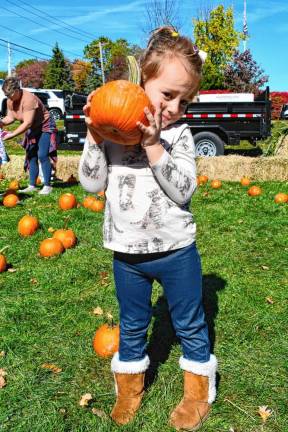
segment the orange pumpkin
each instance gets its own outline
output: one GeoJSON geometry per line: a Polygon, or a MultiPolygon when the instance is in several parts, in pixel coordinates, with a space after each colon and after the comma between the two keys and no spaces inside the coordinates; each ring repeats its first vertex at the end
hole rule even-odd
{"type": "Polygon", "coordinates": [[[4,255],[0,253],[0,273],[4,272],[6,269],[7,265],[7,261],[5,255],[4,255]]]}
{"type": "Polygon", "coordinates": [[[274,198],[274,202],[278,204],[281,203],[287,203],[288,201],[288,194],[283,193],[280,193],[276,194],[274,198]]]}
{"type": "Polygon", "coordinates": [[[42,183],[41,178],[39,177],[37,177],[36,181],[36,185],[41,185],[42,183]]]}
{"type": "Polygon", "coordinates": [[[120,332],[119,325],[111,325],[105,324],[98,328],[94,336],[93,341],[93,346],[95,353],[101,357],[107,357],[111,356],[118,351],[119,347],[119,342],[120,332]]]}
{"type": "Polygon", "coordinates": [[[39,223],[37,218],[33,216],[29,215],[26,215],[22,217],[18,223],[18,231],[20,235],[24,237],[33,235],[39,227],[39,223]]]}
{"type": "Polygon", "coordinates": [[[221,188],[222,184],[223,183],[219,180],[217,179],[213,179],[215,180],[212,180],[210,184],[213,189],[216,189],[221,188]]]}
{"type": "Polygon", "coordinates": [[[104,209],[105,205],[104,201],[103,200],[99,200],[95,199],[95,201],[93,201],[89,208],[91,208],[89,209],[95,212],[100,212],[104,209]]]}
{"type": "Polygon", "coordinates": [[[59,207],[63,210],[68,210],[73,208],[76,207],[77,203],[77,201],[75,195],[71,193],[65,193],[60,196],[59,199],[58,204],[59,202],[59,207]]]}
{"type": "Polygon", "coordinates": [[[77,239],[74,233],[71,229],[58,229],[60,230],[56,230],[53,234],[53,238],[59,239],[63,245],[65,249],[72,248],[75,246],[77,239]]]}
{"type": "Polygon", "coordinates": [[[139,129],[136,124],[139,121],[145,125],[149,124],[143,108],[148,107],[152,113],[154,109],[148,97],[142,88],[138,85],[128,81],[122,80],[118,80],[109,82],[97,89],[91,100],[90,118],[98,134],[103,138],[119,144],[128,145],[132,145],[137,144],[141,141],[142,133],[139,129]]]}
{"type": "Polygon", "coordinates": [[[19,183],[19,181],[15,179],[16,180],[12,180],[9,184],[9,189],[12,190],[18,190],[20,186],[19,183]]]}
{"type": "Polygon", "coordinates": [[[262,191],[260,187],[256,186],[253,186],[249,188],[248,192],[247,192],[249,196],[257,196],[261,195],[262,191]]]}
{"type": "Polygon", "coordinates": [[[7,193],[9,194],[5,194],[3,201],[3,205],[6,207],[11,208],[16,206],[19,201],[19,199],[17,195],[13,193],[7,193]]]}
{"type": "Polygon", "coordinates": [[[39,252],[42,257],[50,257],[55,256],[60,254],[64,251],[64,247],[62,243],[59,239],[55,238],[48,238],[46,239],[45,239],[40,243],[39,252]]]}
{"type": "Polygon", "coordinates": [[[197,178],[197,184],[200,185],[206,184],[208,181],[208,176],[204,175],[199,175],[197,178]]]}
{"type": "Polygon", "coordinates": [[[105,192],[103,191],[101,191],[96,194],[101,197],[105,197],[105,192]]]}
{"type": "Polygon", "coordinates": [[[249,186],[250,184],[250,180],[249,178],[244,176],[244,177],[241,178],[240,182],[242,186],[249,186]]]}
{"type": "Polygon", "coordinates": [[[96,197],[94,196],[88,196],[84,198],[83,203],[82,203],[84,207],[89,209],[94,201],[96,200],[96,197]]]}

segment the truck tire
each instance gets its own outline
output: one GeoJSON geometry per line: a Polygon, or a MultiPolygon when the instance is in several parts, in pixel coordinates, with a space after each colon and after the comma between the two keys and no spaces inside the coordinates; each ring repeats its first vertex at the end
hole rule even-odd
{"type": "Polygon", "coordinates": [[[50,108],[49,111],[51,115],[54,119],[56,122],[56,120],[60,120],[62,117],[62,113],[60,109],[56,108],[50,108]]]}
{"type": "Polygon", "coordinates": [[[211,157],[216,156],[220,156],[224,154],[224,142],[219,136],[214,133],[210,132],[203,132],[205,131],[194,134],[194,139],[196,151],[196,156],[211,157]]]}

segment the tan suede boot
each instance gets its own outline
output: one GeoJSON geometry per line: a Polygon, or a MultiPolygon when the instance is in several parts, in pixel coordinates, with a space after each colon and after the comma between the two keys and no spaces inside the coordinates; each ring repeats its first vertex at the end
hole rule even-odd
{"type": "Polygon", "coordinates": [[[184,394],[181,401],[171,414],[170,419],[170,425],[177,430],[194,431],[198,430],[202,425],[209,413],[211,405],[215,398],[216,394],[216,390],[215,383],[217,363],[215,356],[211,356],[210,361],[206,363],[200,363],[186,360],[182,358],[180,360],[181,367],[185,365],[184,378],[184,394]],[[199,374],[202,370],[203,375],[199,374]]]}
{"type": "Polygon", "coordinates": [[[141,403],[144,392],[144,384],[145,372],[149,365],[149,359],[147,355],[143,360],[130,362],[120,362],[118,353],[116,353],[113,358],[111,364],[111,369],[114,374],[115,384],[117,399],[110,415],[115,422],[120,425],[125,425],[133,419],[141,403]]]}
{"type": "Polygon", "coordinates": [[[118,424],[122,425],[126,424],[133,419],[134,416],[140,405],[144,392],[144,381],[145,373],[137,374],[121,374],[115,373],[114,375],[118,390],[116,402],[111,413],[111,418],[118,424]]]}

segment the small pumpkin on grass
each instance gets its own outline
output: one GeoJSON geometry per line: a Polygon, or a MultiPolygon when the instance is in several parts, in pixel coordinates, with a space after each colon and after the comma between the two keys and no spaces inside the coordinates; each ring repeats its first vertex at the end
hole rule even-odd
{"type": "Polygon", "coordinates": [[[96,212],[100,212],[104,209],[105,205],[105,202],[103,200],[95,199],[96,200],[92,202],[89,208],[91,211],[96,212]]]}
{"type": "Polygon", "coordinates": [[[125,80],[116,80],[107,83],[97,89],[91,100],[90,117],[93,125],[99,135],[103,138],[119,144],[128,145],[133,145],[137,144],[141,141],[142,133],[136,125],[138,121],[148,126],[149,123],[143,109],[147,106],[151,112],[155,111],[148,97],[141,86],[125,80]]]}
{"type": "Polygon", "coordinates": [[[82,203],[83,207],[87,208],[88,210],[92,204],[96,199],[96,197],[94,196],[90,196],[90,195],[86,197],[85,197],[82,203]]]}
{"type": "Polygon", "coordinates": [[[204,175],[201,175],[197,176],[197,185],[203,185],[207,183],[208,181],[208,176],[204,175]]]}
{"type": "Polygon", "coordinates": [[[262,191],[260,187],[255,185],[251,187],[250,187],[247,192],[249,196],[258,196],[262,194],[262,191]]]}
{"type": "Polygon", "coordinates": [[[59,198],[59,202],[58,200],[59,207],[63,210],[68,210],[73,208],[77,206],[77,201],[75,195],[71,193],[63,193],[59,198]]]}
{"type": "Polygon", "coordinates": [[[76,245],[77,240],[76,236],[73,231],[74,230],[68,229],[59,229],[53,232],[53,238],[59,239],[63,245],[63,246],[65,249],[72,248],[76,245]]]}
{"type": "Polygon", "coordinates": [[[10,192],[12,193],[6,193],[3,199],[3,205],[8,208],[11,208],[16,206],[20,200],[16,193],[10,192]]]}
{"type": "Polygon", "coordinates": [[[64,247],[62,243],[59,239],[55,238],[48,238],[46,239],[45,239],[40,243],[39,252],[42,257],[50,257],[55,256],[60,254],[64,252],[64,247]]]}
{"type": "Polygon", "coordinates": [[[34,234],[39,227],[39,222],[37,218],[31,215],[26,215],[22,217],[18,223],[18,231],[21,236],[24,237],[30,236],[34,234]]]}
{"type": "Polygon", "coordinates": [[[251,182],[249,178],[245,176],[241,178],[240,182],[242,186],[249,186],[251,182]]]}
{"type": "Polygon", "coordinates": [[[15,179],[13,180],[9,183],[9,189],[14,190],[18,190],[20,186],[19,181],[15,179]]]}
{"type": "Polygon", "coordinates": [[[213,179],[215,180],[212,180],[210,184],[213,189],[217,189],[221,188],[222,184],[221,180],[217,179],[213,179]]]}
{"type": "Polygon", "coordinates": [[[279,192],[281,193],[276,194],[274,198],[274,202],[278,204],[285,203],[287,203],[288,201],[288,194],[283,193],[279,192]]]}
{"type": "Polygon", "coordinates": [[[0,273],[4,272],[6,270],[7,266],[7,261],[6,257],[2,252],[9,246],[6,246],[0,250],[0,273]]]}
{"type": "Polygon", "coordinates": [[[120,330],[119,325],[115,325],[113,324],[104,324],[98,328],[94,336],[93,341],[93,348],[97,355],[101,357],[108,357],[112,356],[116,352],[117,352],[119,348],[120,330]]]}

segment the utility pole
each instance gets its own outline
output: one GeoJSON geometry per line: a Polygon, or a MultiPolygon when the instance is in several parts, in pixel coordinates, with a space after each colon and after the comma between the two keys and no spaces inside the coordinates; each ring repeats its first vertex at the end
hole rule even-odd
{"type": "Polygon", "coordinates": [[[7,66],[8,72],[8,76],[12,75],[11,74],[11,50],[10,43],[9,40],[7,44],[8,54],[8,68],[7,66]]]}
{"type": "Polygon", "coordinates": [[[244,0],[243,20],[243,33],[244,37],[243,42],[243,49],[245,52],[247,48],[248,30],[247,21],[246,4],[246,0],[244,0]]]}
{"type": "Polygon", "coordinates": [[[104,66],[103,61],[102,45],[100,41],[99,42],[100,59],[101,66],[102,78],[102,83],[105,84],[104,66]]]}

